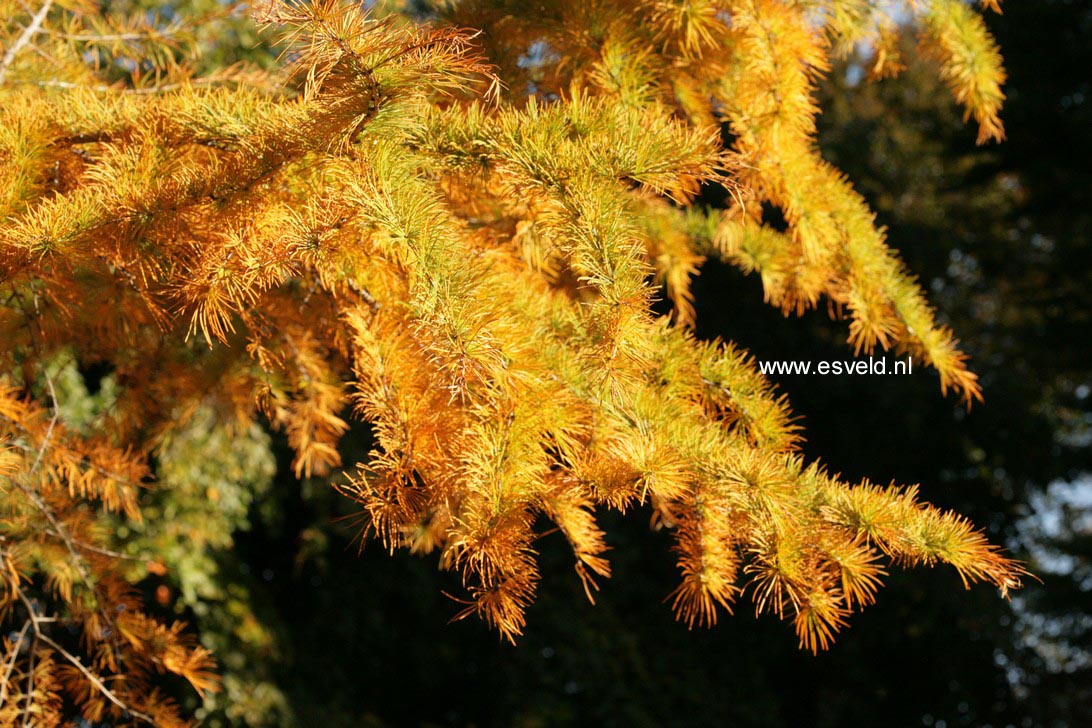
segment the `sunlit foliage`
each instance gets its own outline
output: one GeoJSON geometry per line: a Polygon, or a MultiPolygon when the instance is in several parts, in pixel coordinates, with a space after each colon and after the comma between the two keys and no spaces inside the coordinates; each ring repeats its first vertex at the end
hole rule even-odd
{"type": "Polygon", "coordinates": [[[158,673],[180,674],[199,691],[217,690],[210,653],[141,608],[131,584],[161,571],[196,517],[217,521],[212,513],[133,527],[150,566],[139,570],[118,552],[118,522],[164,518],[145,491],[193,481],[171,477],[180,450],[202,454],[201,432],[215,430],[252,447],[258,422],[282,431],[294,452],[297,478],[350,470],[340,489],[360,504],[369,536],[437,558],[464,578],[461,615],[478,615],[511,640],[520,633],[539,578],[534,541],[552,527],[567,538],[589,598],[609,572],[607,537],[596,525],[596,509],[645,510],[675,537],[681,581],[668,599],[687,625],[710,625],[745,592],[761,611],[792,619],[804,648],[825,649],[852,611],[872,603],[886,564],[951,564],[966,582],[987,581],[1008,592],[1022,573],[964,519],[919,501],[917,488],[846,483],[795,453],[800,433],[787,406],[737,345],[696,340],[690,281],[710,254],[761,275],[769,302],[798,314],[824,302],[849,321],[849,343],[857,353],[890,347],[933,365],[942,385],[970,402],[980,396],[975,376],[848,181],[817,154],[814,87],[834,55],[860,44],[873,49],[876,75],[898,71],[892,27],[909,21],[984,140],[1000,139],[1001,59],[978,14],[960,1],[606,0],[454,3],[423,21],[391,3],[369,15],[353,4],[260,2],[249,13],[286,52],[277,72],[241,65],[199,73],[197,27],[218,18],[111,17],[90,1],[26,4],[4,1],[0,69],[0,277],[0,478],[1,616],[12,629],[1,658],[3,719],[55,722],[70,703],[87,718],[178,723],[176,708],[157,688],[158,673]],[[110,370],[111,402],[91,420],[68,414],[58,382],[74,365],[110,370]],[[376,448],[358,464],[343,463],[338,443],[354,417],[372,424],[376,448]],[[716,209],[697,208],[694,197],[720,189],[725,203],[716,209]],[[662,291],[673,305],[666,317],[652,311],[662,291]]]}

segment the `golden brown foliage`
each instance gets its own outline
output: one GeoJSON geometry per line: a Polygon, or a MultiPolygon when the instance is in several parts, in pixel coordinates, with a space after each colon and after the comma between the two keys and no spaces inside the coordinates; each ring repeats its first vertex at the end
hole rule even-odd
{"type": "MultiPolygon", "coordinates": [[[[337,445],[351,415],[373,424],[377,446],[343,490],[365,510],[369,531],[389,546],[430,553],[465,578],[465,614],[478,614],[510,639],[519,634],[539,577],[534,548],[537,521],[551,521],[568,541],[589,596],[610,571],[596,509],[647,507],[675,535],[681,581],[669,599],[687,624],[710,624],[745,591],[759,610],[792,619],[805,648],[825,649],[850,612],[872,602],[886,561],[953,565],[966,582],[985,580],[1008,592],[1023,573],[962,518],[918,501],[916,489],[845,484],[794,453],[799,434],[787,406],[735,345],[695,339],[690,280],[708,254],[761,274],[768,300],[790,313],[827,301],[850,318],[849,341],[857,352],[891,347],[925,359],[967,402],[980,396],[975,376],[847,180],[817,154],[814,87],[833,55],[861,42],[875,49],[875,72],[893,73],[892,14],[861,0],[548,0],[527,14],[516,1],[458,2],[431,26],[364,14],[351,3],[264,1],[251,10],[257,22],[279,28],[287,59],[283,77],[236,68],[208,78],[191,77],[181,27],[100,18],[93,3],[45,3],[32,10],[7,1],[0,68],[0,278],[0,443],[4,621],[15,626],[1,662],[4,718],[58,716],[63,692],[91,720],[126,716],[168,725],[178,717],[151,681],[156,670],[183,675],[199,690],[215,689],[209,654],[142,612],[96,515],[104,509],[138,519],[150,454],[202,406],[243,427],[261,415],[288,435],[298,476],[327,474],[342,464],[337,445]],[[49,367],[61,360],[109,364],[119,385],[118,404],[97,432],[71,432],[61,419],[49,367]],[[727,185],[733,203],[721,214],[689,207],[701,185],[727,185]],[[656,317],[650,308],[661,283],[676,307],[672,317],[656,317]],[[761,224],[763,204],[780,210],[788,224],[782,232],[761,224]],[[732,148],[721,148],[719,123],[732,130],[732,148]]],[[[923,45],[987,139],[1001,137],[999,56],[978,15],[959,0],[914,0],[898,11],[922,27],[923,45]]]]}

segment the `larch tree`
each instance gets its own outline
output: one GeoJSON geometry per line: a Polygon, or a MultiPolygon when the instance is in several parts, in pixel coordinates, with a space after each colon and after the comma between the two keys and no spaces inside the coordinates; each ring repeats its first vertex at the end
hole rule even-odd
{"type": "Polygon", "coordinates": [[[978,12],[962,0],[542,0],[465,0],[430,9],[411,3],[261,0],[248,9],[153,13],[90,0],[0,0],[0,283],[0,621],[0,724],[54,725],[70,718],[173,725],[186,722],[164,686],[174,674],[200,692],[217,690],[213,655],[180,623],[164,623],[139,599],[141,581],[173,564],[162,539],[130,543],[155,489],[172,487],[171,464],[202,431],[219,430],[247,451],[264,446],[259,427],[280,429],[293,449],[296,476],[328,476],[360,509],[366,535],[434,558],[463,577],[459,616],[478,615],[509,640],[520,634],[539,579],[534,542],[547,529],[563,533],[590,599],[610,569],[597,509],[644,510],[674,537],[680,577],[668,601],[687,625],[710,625],[745,594],[759,611],[792,619],[803,648],[825,649],[851,612],[873,602],[886,565],[949,564],[964,578],[1013,590],[1023,571],[963,518],[920,501],[917,488],[845,482],[796,453],[800,435],[788,406],[737,344],[696,339],[690,282],[711,255],[761,276],[767,300],[789,314],[825,305],[847,324],[854,353],[891,349],[932,365],[942,388],[970,402],[981,397],[974,373],[852,186],[817,151],[815,86],[836,55],[868,47],[874,76],[898,72],[899,25],[910,24],[984,142],[1002,138],[1000,55],[978,12]],[[194,58],[216,23],[257,23],[282,53],[282,65],[209,67],[194,58]],[[110,396],[91,413],[65,400],[80,367],[109,372],[110,396]],[[359,463],[343,462],[338,442],[354,420],[369,423],[376,445],[359,463]]]}

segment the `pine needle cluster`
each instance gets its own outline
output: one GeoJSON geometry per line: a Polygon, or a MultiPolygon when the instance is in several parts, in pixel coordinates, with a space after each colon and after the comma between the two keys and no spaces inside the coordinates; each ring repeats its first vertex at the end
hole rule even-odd
{"type": "Polygon", "coordinates": [[[1,720],[52,722],[70,702],[90,720],[179,722],[175,707],[155,689],[155,673],[177,673],[199,690],[215,689],[211,657],[181,630],[149,618],[130,585],[141,576],[111,549],[103,512],[139,519],[159,448],[200,411],[242,431],[261,419],[286,433],[298,477],[351,469],[343,492],[360,504],[370,534],[390,547],[431,554],[464,578],[463,615],[478,615],[513,640],[540,580],[534,544],[549,523],[567,539],[589,598],[610,569],[596,511],[646,509],[673,534],[681,579],[668,601],[688,625],[709,625],[746,592],[757,609],[792,620],[804,648],[826,649],[851,612],[873,602],[886,564],[949,564],[969,581],[1016,589],[1022,571],[963,518],[919,501],[917,489],[846,483],[796,454],[799,433],[787,404],[736,345],[696,339],[691,279],[711,255],[761,275],[768,301],[790,313],[826,304],[849,321],[849,343],[858,354],[882,347],[912,354],[935,367],[942,387],[970,401],[980,397],[975,376],[849,181],[821,158],[815,141],[815,87],[834,55],[858,45],[872,48],[875,76],[898,72],[894,26],[909,21],[984,141],[1001,138],[1001,60],[980,16],[961,0],[876,3],[855,0],[543,0],[531,12],[513,0],[464,0],[420,20],[394,2],[369,13],[344,0],[262,0],[249,11],[285,51],[277,72],[239,66],[195,76],[194,20],[111,18],[93,1],[2,2],[0,78],[0,559],[0,618],[14,629],[0,653],[1,720]],[[117,384],[116,404],[90,432],[66,424],[53,377],[61,361],[108,366],[117,384]],[[343,463],[338,441],[356,418],[374,427],[376,447],[360,464],[343,463]],[[692,205],[698,191],[718,185],[729,191],[728,204],[715,212],[692,205]],[[652,313],[661,290],[674,304],[670,317],[652,313]],[[769,207],[781,212],[785,226],[763,224],[769,207]]]}

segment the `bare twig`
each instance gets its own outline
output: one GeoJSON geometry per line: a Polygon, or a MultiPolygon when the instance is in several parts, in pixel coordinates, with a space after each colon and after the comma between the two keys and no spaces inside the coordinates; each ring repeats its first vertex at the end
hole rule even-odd
{"type": "MultiPolygon", "coordinates": [[[[93,671],[83,664],[79,657],[71,653],[41,630],[40,624],[53,619],[39,616],[33,604],[14,580],[10,584],[13,591],[22,603],[28,612],[35,639],[49,646],[80,671],[90,683],[112,703],[130,716],[140,719],[150,724],[155,722],[152,716],[130,707],[113,693],[100,678],[93,671]]],[[[24,716],[24,726],[29,719],[29,710],[24,716]]],[[[33,682],[28,693],[28,702],[32,692],[33,682]]],[[[33,680],[33,669],[30,669],[30,679],[33,680]]]]}
{"type": "Polygon", "coordinates": [[[52,379],[44,365],[42,371],[50,393],[53,414],[48,425],[46,433],[40,446],[34,462],[26,476],[29,481],[40,465],[45,452],[48,446],[56,425],[59,419],[59,412],[55,389],[52,379]]]}
{"type": "Polygon", "coordinates": [[[167,39],[185,29],[181,24],[176,23],[171,26],[160,28],[149,28],[143,32],[136,32],[105,34],[72,34],[60,32],[42,31],[71,41],[93,43],[104,43],[167,39]]]}
{"type": "Polygon", "coordinates": [[[83,664],[79,657],[73,655],[56,642],[44,634],[39,634],[40,639],[59,653],[82,673],[91,684],[95,687],[109,700],[119,708],[132,717],[138,718],[154,725],[155,721],[152,716],[130,707],[114,694],[99,677],[83,664]]]}
{"type": "MultiPolygon", "coordinates": [[[[144,557],[134,556],[122,553],[109,549],[93,545],[69,536],[69,540],[82,550],[88,551],[119,560],[124,560],[136,562],[147,562],[151,560],[151,557],[144,557]]],[[[65,539],[64,535],[60,533],[46,530],[45,534],[61,539],[63,542],[65,539]]]]}
{"type": "Polygon", "coordinates": [[[76,542],[57,518],[50,507],[38,493],[19,482],[20,488],[46,518],[56,533],[61,539],[74,559],[74,564],[84,584],[92,593],[96,591],[87,568],[83,555],[78,552],[76,542]]]}
{"type": "Polygon", "coordinates": [[[55,0],[46,0],[28,25],[0,60],[0,83],[2,83],[17,55],[40,29],[55,0]]]}
{"type": "MultiPolygon", "coordinates": [[[[29,663],[27,673],[26,704],[26,709],[23,715],[23,724],[24,728],[29,725],[30,716],[32,712],[34,689],[34,676],[36,659],[39,639],[41,635],[34,613],[31,610],[31,618],[34,631],[34,637],[29,652],[29,663]]],[[[27,601],[28,609],[32,610],[33,606],[27,601]]]]}
{"type": "MultiPolygon", "coordinates": [[[[85,468],[111,480],[135,490],[141,488],[141,484],[93,463],[85,455],[76,457],[69,457],[70,461],[74,461],[77,466],[85,468]]],[[[25,435],[31,435],[30,431],[20,423],[10,418],[0,415],[0,421],[16,428],[25,435]]],[[[16,441],[11,441],[6,445],[27,452],[36,452],[35,448],[16,441]]]]}
{"type": "Polygon", "coordinates": [[[11,652],[5,662],[2,678],[0,676],[0,706],[6,702],[9,690],[8,687],[10,678],[27,633],[32,625],[33,621],[29,618],[24,624],[13,644],[11,652]]]}
{"type": "MultiPolygon", "coordinates": [[[[82,580],[91,592],[96,592],[83,556],[77,549],[76,541],[56,516],[41,494],[34,489],[31,479],[41,463],[49,442],[59,418],[59,411],[56,393],[52,378],[43,365],[42,372],[50,393],[53,415],[32,466],[25,476],[26,484],[16,481],[17,486],[33,503],[49,522],[54,532],[65,544],[74,559],[74,564],[82,580]]],[[[37,297],[35,297],[35,304],[37,309],[37,297]]]]}
{"type": "MultiPolygon", "coordinates": [[[[50,395],[53,414],[44,437],[32,466],[25,476],[26,484],[17,482],[18,486],[48,520],[54,531],[62,540],[75,560],[74,564],[84,583],[90,591],[95,592],[84,558],[77,549],[75,540],[56,516],[40,493],[33,488],[31,479],[41,462],[59,418],[59,411],[55,388],[51,376],[44,365],[42,370],[50,395]]],[[[37,310],[37,296],[35,296],[35,306],[37,310]]]]}
{"type": "Polygon", "coordinates": [[[99,93],[118,93],[136,95],[145,95],[170,92],[185,87],[193,86],[210,85],[218,83],[230,83],[233,79],[209,78],[196,78],[183,81],[143,87],[127,87],[78,83],[60,80],[48,80],[34,81],[35,85],[45,88],[78,89],[84,89],[99,93]]]}
{"type": "Polygon", "coordinates": [[[29,719],[31,712],[34,689],[34,671],[38,642],[41,635],[41,630],[38,622],[39,616],[35,607],[18,586],[18,577],[9,560],[6,565],[12,573],[11,588],[26,608],[33,632],[34,638],[29,651],[29,663],[27,672],[26,709],[23,715],[23,726],[29,725],[29,719]]]}

